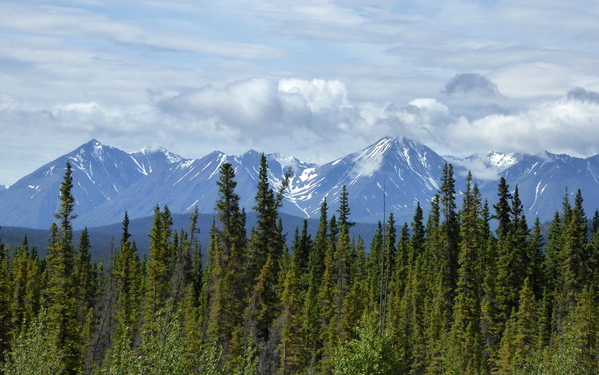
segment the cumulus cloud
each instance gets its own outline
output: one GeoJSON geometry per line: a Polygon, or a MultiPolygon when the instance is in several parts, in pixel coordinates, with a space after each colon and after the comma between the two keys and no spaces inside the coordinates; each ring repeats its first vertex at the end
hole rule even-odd
{"type": "Polygon", "coordinates": [[[287,79],[276,81],[265,79],[252,78],[247,80],[233,82],[219,88],[209,85],[193,91],[157,101],[157,108],[176,118],[190,119],[195,128],[215,133],[224,132],[228,137],[239,140],[251,140],[258,142],[264,137],[287,135],[298,133],[312,132],[322,137],[337,131],[347,131],[355,128],[356,108],[348,105],[346,87],[339,81],[287,79]]]}
{"type": "Polygon", "coordinates": [[[300,94],[304,99],[311,111],[315,113],[328,109],[336,107],[344,107],[348,106],[347,95],[347,91],[344,83],[337,81],[327,81],[320,79],[316,79],[309,81],[298,79],[284,79],[278,82],[279,91],[290,94],[300,94]]]}
{"type": "Polygon", "coordinates": [[[542,101],[527,109],[510,115],[494,114],[471,121],[462,117],[445,127],[445,146],[455,152],[460,150],[453,144],[468,150],[489,151],[521,152],[532,153],[547,151],[555,153],[565,153],[575,156],[589,156],[599,152],[599,135],[596,131],[596,122],[599,117],[599,103],[587,100],[572,100],[571,94],[558,99],[542,101]]]}
{"type": "Polygon", "coordinates": [[[491,4],[459,0],[448,2],[423,1],[406,6],[385,0],[309,1],[286,3],[269,0],[228,0],[206,3],[178,0],[172,4],[151,0],[98,7],[89,2],[66,2],[59,5],[32,1],[0,2],[0,129],[4,141],[0,150],[0,183],[11,183],[22,171],[5,172],[13,165],[25,165],[17,159],[31,160],[28,170],[62,154],[93,137],[127,151],[149,145],[162,145],[186,157],[200,157],[216,149],[230,153],[244,152],[251,147],[269,152],[284,152],[308,161],[325,162],[359,149],[387,134],[419,140],[441,153],[467,154],[489,150],[534,152],[544,150],[586,155],[599,151],[595,128],[599,111],[596,41],[588,36],[597,35],[599,28],[589,4],[578,0],[565,4],[498,2],[491,4]]]}

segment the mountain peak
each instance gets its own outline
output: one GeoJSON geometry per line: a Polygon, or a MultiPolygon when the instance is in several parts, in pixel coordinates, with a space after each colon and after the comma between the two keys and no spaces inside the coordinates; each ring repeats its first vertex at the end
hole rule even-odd
{"type": "Polygon", "coordinates": [[[435,153],[419,142],[403,137],[384,137],[364,149],[356,155],[356,160],[361,159],[365,159],[378,160],[380,165],[384,159],[395,155],[405,160],[409,163],[415,157],[419,159],[425,159],[427,154],[435,153]]]}
{"type": "Polygon", "coordinates": [[[378,141],[367,147],[367,149],[370,149],[378,151],[378,153],[383,153],[392,148],[419,148],[423,146],[420,142],[401,136],[402,137],[392,137],[388,136],[380,139],[378,141]]]}
{"type": "Polygon", "coordinates": [[[103,144],[94,138],[82,145],[81,147],[88,146],[99,147],[103,146],[103,144]]]}
{"type": "Polygon", "coordinates": [[[157,156],[159,157],[163,155],[166,157],[168,164],[176,163],[182,161],[183,159],[180,155],[175,154],[163,147],[156,147],[148,146],[136,152],[129,153],[133,158],[136,155],[143,155],[147,157],[153,157],[157,156]]]}

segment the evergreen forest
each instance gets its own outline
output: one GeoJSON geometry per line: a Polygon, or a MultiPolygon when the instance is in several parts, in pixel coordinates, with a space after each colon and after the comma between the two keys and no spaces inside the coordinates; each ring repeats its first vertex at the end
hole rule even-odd
{"type": "Polygon", "coordinates": [[[499,179],[496,202],[483,201],[470,173],[466,178],[464,191],[457,191],[452,164],[445,165],[437,194],[433,198],[427,216],[418,202],[411,223],[396,223],[391,212],[386,216],[366,249],[362,239],[351,237],[351,198],[343,187],[337,211],[330,212],[325,199],[321,205],[318,232],[313,236],[308,234],[307,221],[287,238],[278,214],[292,171],[287,172],[280,187],[269,184],[267,159],[262,155],[254,207],[258,220],[254,228],[246,228],[246,212],[240,207],[233,166],[221,164],[214,220],[210,228],[197,228],[197,209],[190,217],[188,230],[173,230],[171,214],[167,206],[155,206],[149,255],[141,260],[128,232],[129,218],[124,212],[121,241],[115,244],[108,261],[97,263],[89,256],[92,246],[86,229],[75,242],[72,225],[76,217],[71,168],[68,162],[58,197],[60,205],[48,234],[47,257],[39,258],[36,248],[28,245],[27,237],[14,250],[0,243],[0,369],[3,374],[269,374],[276,375],[309,374],[361,375],[376,374],[599,374],[599,211],[590,219],[584,213],[582,192],[565,193],[561,211],[556,213],[545,236],[539,220],[527,221],[517,187],[510,187],[505,179],[499,179]],[[200,229],[210,231],[210,247],[201,250],[196,237],[200,229]]]}

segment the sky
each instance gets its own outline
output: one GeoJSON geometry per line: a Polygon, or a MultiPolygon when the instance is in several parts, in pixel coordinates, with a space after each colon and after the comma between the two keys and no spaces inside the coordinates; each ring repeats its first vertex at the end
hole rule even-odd
{"type": "Polygon", "coordinates": [[[385,136],[401,136],[422,142],[440,154],[463,156],[488,151],[537,153],[543,151],[585,157],[599,153],[599,2],[575,0],[511,1],[422,0],[402,1],[372,0],[241,0],[53,1],[0,1],[0,184],[11,184],[39,167],[93,139],[126,151],[162,146],[186,158],[199,158],[215,150],[238,155],[251,149],[294,156],[306,162],[325,163],[361,149],[385,136]]]}

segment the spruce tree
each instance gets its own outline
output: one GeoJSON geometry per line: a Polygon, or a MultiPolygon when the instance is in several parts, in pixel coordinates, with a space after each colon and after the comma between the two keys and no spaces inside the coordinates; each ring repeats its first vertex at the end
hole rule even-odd
{"type": "Polygon", "coordinates": [[[474,374],[479,373],[482,367],[482,353],[481,336],[479,327],[480,315],[480,303],[478,299],[478,264],[484,243],[480,231],[480,218],[482,207],[477,191],[472,185],[472,175],[470,172],[466,179],[466,186],[461,213],[461,226],[459,264],[455,302],[453,314],[453,321],[450,336],[450,349],[461,353],[459,363],[452,363],[447,365],[458,368],[462,374],[474,374]]]}
{"type": "Polygon", "coordinates": [[[302,342],[300,334],[301,324],[300,318],[301,308],[300,278],[298,261],[299,259],[299,254],[295,253],[291,256],[291,261],[286,271],[283,289],[281,299],[282,310],[279,319],[279,324],[282,326],[281,331],[281,341],[279,351],[281,354],[280,366],[279,366],[281,374],[287,374],[298,373],[300,369],[302,349],[302,342]]]}
{"type": "Polygon", "coordinates": [[[457,283],[458,255],[459,237],[459,224],[457,208],[455,200],[455,180],[453,174],[453,166],[450,164],[445,164],[439,190],[441,209],[444,218],[441,229],[443,245],[445,270],[444,269],[445,284],[444,288],[446,292],[445,299],[448,310],[447,313],[451,314],[451,306],[454,297],[454,293],[457,283]]]}
{"type": "Polygon", "coordinates": [[[543,293],[543,289],[545,286],[545,282],[543,270],[543,265],[545,261],[544,244],[540,219],[536,217],[533,228],[528,242],[527,255],[526,257],[528,262],[526,273],[526,275],[530,280],[531,285],[537,299],[541,298],[543,293]]]}
{"type": "Polygon", "coordinates": [[[245,267],[250,260],[246,254],[245,216],[239,205],[239,197],[235,191],[236,185],[234,169],[230,163],[223,163],[220,168],[220,177],[217,183],[219,188],[219,200],[215,203],[220,226],[213,224],[209,255],[209,267],[206,271],[209,285],[210,301],[208,312],[207,330],[208,338],[224,348],[223,354],[229,356],[236,351],[240,351],[243,344],[238,336],[243,322],[243,311],[249,297],[250,288],[254,281],[244,274],[248,273],[245,267]],[[228,346],[234,347],[231,351],[228,346]]]}
{"type": "Polygon", "coordinates": [[[350,227],[355,225],[355,223],[349,221],[348,218],[351,212],[349,205],[349,196],[346,185],[343,185],[339,200],[339,207],[337,211],[338,213],[338,219],[340,227],[346,226],[350,227]]]}
{"type": "Polygon", "coordinates": [[[73,182],[71,165],[67,161],[65,174],[60,189],[60,204],[59,209],[54,215],[59,221],[59,225],[52,224],[50,230],[50,241],[46,258],[48,277],[47,286],[45,294],[48,305],[48,314],[49,324],[52,334],[56,335],[60,347],[65,348],[64,367],[64,372],[68,374],[78,373],[82,366],[82,347],[80,327],[77,321],[78,312],[77,305],[77,287],[75,283],[74,267],[75,263],[75,249],[73,243],[73,234],[72,221],[77,216],[73,213],[75,206],[75,199],[72,195],[73,182]]]}
{"type": "Polygon", "coordinates": [[[285,238],[279,218],[279,210],[292,173],[291,169],[287,170],[277,191],[271,186],[268,176],[268,165],[265,153],[261,156],[254,210],[257,216],[257,222],[251,233],[248,244],[249,258],[247,273],[252,279],[253,288],[251,289],[249,303],[245,311],[245,333],[253,335],[256,345],[260,348],[259,355],[261,367],[265,362],[266,351],[264,349],[270,338],[271,328],[276,316],[279,312],[280,302],[277,287],[280,283],[280,274],[281,262],[285,249],[285,238]]]}
{"type": "Polygon", "coordinates": [[[495,214],[493,218],[498,220],[497,236],[500,241],[510,233],[511,229],[510,200],[511,202],[512,196],[509,190],[509,186],[505,178],[501,176],[498,186],[498,193],[499,199],[498,203],[493,206],[495,209],[495,214]]]}
{"type": "Polygon", "coordinates": [[[112,271],[116,285],[116,299],[115,316],[116,323],[115,337],[121,337],[125,336],[128,342],[132,342],[137,332],[137,324],[139,320],[141,296],[141,264],[136,249],[135,244],[130,242],[129,225],[128,213],[126,211],[124,217],[122,224],[122,235],[120,249],[116,256],[114,269],[112,271]]]}
{"type": "Polygon", "coordinates": [[[91,260],[91,252],[90,254],[91,245],[89,237],[88,229],[84,228],[80,235],[75,262],[75,274],[76,284],[79,285],[77,299],[80,312],[80,322],[83,324],[92,310],[95,300],[97,288],[96,281],[96,268],[91,260]]]}
{"type": "Polygon", "coordinates": [[[322,342],[320,339],[320,328],[321,306],[319,298],[319,292],[324,272],[325,255],[327,250],[329,236],[328,235],[328,208],[326,198],[321,203],[319,225],[317,233],[311,247],[307,272],[307,289],[304,295],[303,304],[301,315],[301,324],[300,333],[302,344],[303,352],[301,356],[301,366],[311,372],[315,369],[320,357],[320,350],[322,346],[322,342]]]}
{"type": "Polygon", "coordinates": [[[40,259],[34,259],[30,256],[28,240],[26,234],[21,245],[16,247],[13,256],[10,274],[11,275],[10,288],[12,294],[10,302],[11,322],[11,328],[13,332],[11,336],[16,337],[20,331],[21,327],[24,322],[29,322],[37,313],[39,305],[40,283],[40,275],[38,263],[40,259]],[[33,292],[33,300],[30,299],[33,292]]]}
{"type": "Polygon", "coordinates": [[[566,310],[569,310],[574,307],[577,295],[582,290],[585,279],[585,269],[584,264],[588,239],[587,228],[587,220],[582,206],[583,198],[580,190],[578,190],[575,200],[574,208],[569,213],[570,218],[569,222],[565,222],[564,245],[561,257],[561,265],[560,269],[561,281],[561,292],[566,310]]]}
{"type": "Polygon", "coordinates": [[[166,205],[162,209],[158,206],[155,207],[154,212],[153,225],[149,234],[150,240],[150,256],[146,266],[145,295],[144,311],[145,315],[145,327],[148,332],[153,332],[156,315],[165,305],[170,296],[171,286],[171,279],[173,268],[172,219],[170,211],[166,205]]]}

